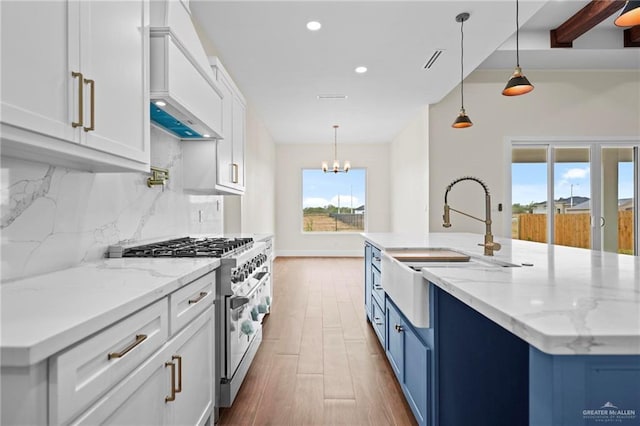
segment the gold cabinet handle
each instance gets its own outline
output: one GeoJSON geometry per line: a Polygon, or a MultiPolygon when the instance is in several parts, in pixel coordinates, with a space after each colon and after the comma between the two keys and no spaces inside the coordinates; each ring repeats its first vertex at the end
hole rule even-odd
{"type": "Polygon", "coordinates": [[[85,83],[90,85],[90,127],[83,127],[84,131],[87,132],[95,130],[95,81],[92,79],[84,79],[85,83]]]}
{"type": "Polygon", "coordinates": [[[176,393],[180,393],[182,390],[182,357],[178,355],[173,355],[171,360],[177,360],[178,364],[178,384],[176,389],[175,390],[176,393]]]}
{"type": "Polygon", "coordinates": [[[188,304],[193,304],[197,303],[209,294],[206,292],[200,292],[198,296],[194,299],[190,299],[188,302],[188,304]]]}
{"type": "Polygon", "coordinates": [[[175,378],[175,363],[171,362],[165,362],[165,367],[169,366],[171,369],[171,395],[165,397],[165,403],[168,402],[175,401],[176,397],[175,378]]]}
{"type": "Polygon", "coordinates": [[[239,181],[239,165],[236,163],[232,163],[232,183],[238,183],[239,181]]]}
{"type": "Polygon", "coordinates": [[[83,108],[84,110],[83,103],[83,74],[79,72],[71,72],[73,78],[79,78],[78,91],[78,118],[79,118],[78,122],[71,121],[72,127],[76,128],[77,127],[83,126],[83,108]]]}
{"type": "Polygon", "coordinates": [[[113,358],[120,358],[122,357],[141,343],[147,338],[147,335],[141,334],[140,335],[136,335],[136,338],[134,342],[119,352],[113,352],[108,354],[108,358],[109,360],[113,358]]]}

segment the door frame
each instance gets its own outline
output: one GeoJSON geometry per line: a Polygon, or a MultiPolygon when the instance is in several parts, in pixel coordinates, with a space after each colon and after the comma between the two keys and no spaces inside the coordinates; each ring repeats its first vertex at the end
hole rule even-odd
{"type": "MultiPolygon", "coordinates": [[[[626,146],[634,148],[634,179],[637,184],[634,187],[634,255],[639,256],[640,241],[639,220],[640,211],[640,138],[636,137],[514,137],[504,137],[504,152],[505,164],[504,175],[505,213],[508,218],[512,218],[512,148],[517,147],[547,147],[547,164],[555,164],[553,156],[555,147],[582,147],[589,148],[590,156],[591,211],[592,223],[594,223],[594,212],[601,213],[601,195],[594,198],[593,194],[601,194],[601,153],[600,148],[611,146],[626,147],[626,146]]],[[[549,183],[555,182],[554,167],[547,167],[547,206],[554,201],[554,185],[549,183]]],[[[602,250],[602,233],[593,231],[600,228],[592,228],[592,250],[602,250]]],[[[554,219],[549,215],[547,225],[547,238],[548,244],[553,244],[554,238],[554,219]]],[[[503,225],[503,232],[505,236],[511,236],[511,220],[504,220],[503,225]]]]}

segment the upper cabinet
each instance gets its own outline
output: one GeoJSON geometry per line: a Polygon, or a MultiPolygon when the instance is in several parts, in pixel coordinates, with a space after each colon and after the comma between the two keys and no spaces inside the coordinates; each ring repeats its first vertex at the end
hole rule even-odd
{"type": "Polygon", "coordinates": [[[47,1],[37,2],[2,2],[2,107],[1,122],[3,155],[83,170],[101,172],[148,171],[149,163],[148,31],[149,7],[147,0],[109,2],[47,1]]]}
{"type": "Polygon", "coordinates": [[[217,86],[222,94],[222,120],[221,127],[222,139],[215,142],[199,141],[182,142],[184,169],[184,188],[190,192],[205,194],[219,194],[242,195],[245,190],[245,168],[244,163],[246,128],[246,102],[243,96],[218,59],[214,57],[209,59],[215,75],[217,86]]]}
{"type": "Polygon", "coordinates": [[[217,146],[218,162],[218,184],[232,191],[244,191],[244,154],[246,127],[246,103],[244,97],[233,82],[218,58],[214,57],[210,59],[212,67],[216,75],[216,79],[225,94],[223,101],[223,133],[226,137],[219,141],[217,146]]]}

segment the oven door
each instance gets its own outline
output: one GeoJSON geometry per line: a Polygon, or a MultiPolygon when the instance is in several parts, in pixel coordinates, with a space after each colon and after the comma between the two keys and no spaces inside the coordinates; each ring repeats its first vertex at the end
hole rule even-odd
{"type": "Polygon", "coordinates": [[[227,322],[225,343],[226,349],[225,378],[231,380],[242,359],[262,325],[262,317],[264,316],[265,284],[265,280],[260,280],[251,290],[246,296],[232,296],[226,299],[227,322]]]}

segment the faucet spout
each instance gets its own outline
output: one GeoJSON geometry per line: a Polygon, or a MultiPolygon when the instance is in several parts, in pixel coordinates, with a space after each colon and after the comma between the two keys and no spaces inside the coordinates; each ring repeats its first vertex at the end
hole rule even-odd
{"type": "Polygon", "coordinates": [[[485,228],[484,244],[478,244],[484,247],[484,254],[488,256],[492,256],[494,251],[500,250],[501,246],[499,243],[493,241],[493,237],[491,229],[492,220],[491,217],[491,201],[488,186],[481,180],[477,178],[469,176],[454,179],[447,187],[444,196],[444,204],[443,227],[447,228],[451,227],[450,218],[450,212],[451,210],[479,221],[485,223],[485,228]],[[485,220],[476,217],[469,214],[453,208],[448,205],[448,194],[454,185],[464,180],[470,180],[478,183],[483,187],[485,194],[485,220]]]}

